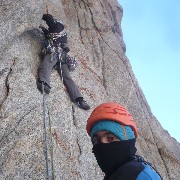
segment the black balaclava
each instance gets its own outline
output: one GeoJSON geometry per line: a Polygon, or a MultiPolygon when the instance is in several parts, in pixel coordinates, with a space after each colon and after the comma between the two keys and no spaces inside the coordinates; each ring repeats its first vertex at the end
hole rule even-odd
{"type": "Polygon", "coordinates": [[[100,143],[93,146],[93,152],[99,165],[101,169],[106,175],[110,175],[115,171],[121,166],[131,159],[135,154],[137,149],[136,149],[135,145],[136,139],[129,139],[131,140],[115,141],[117,142],[107,143],[100,143]]]}

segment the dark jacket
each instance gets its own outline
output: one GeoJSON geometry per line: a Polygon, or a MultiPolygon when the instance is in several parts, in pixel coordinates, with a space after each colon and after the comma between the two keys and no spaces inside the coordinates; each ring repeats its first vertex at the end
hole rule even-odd
{"type": "Polygon", "coordinates": [[[128,162],[119,168],[112,174],[108,176],[105,176],[104,180],[161,180],[161,178],[156,171],[155,171],[148,165],[141,162],[135,161],[137,160],[133,160],[128,162]]]}

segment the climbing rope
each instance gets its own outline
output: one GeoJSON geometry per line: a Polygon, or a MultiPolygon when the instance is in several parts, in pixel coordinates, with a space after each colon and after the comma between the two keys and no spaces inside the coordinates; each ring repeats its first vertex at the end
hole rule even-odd
{"type": "MultiPolygon", "coordinates": [[[[63,52],[62,49],[58,48],[58,56],[59,60],[60,64],[59,62],[60,74],[63,86],[64,90],[65,88],[65,86],[63,81],[62,68],[62,64],[61,63],[62,57],[61,57],[63,52]]],[[[69,145],[70,143],[70,171],[72,168],[72,163],[71,163],[73,159],[72,156],[73,158],[73,152],[71,140],[70,141],[69,145]]],[[[72,122],[70,125],[70,139],[72,139],[72,130],[73,132],[72,122]]],[[[72,109],[74,112],[73,107],[73,102],[71,102],[72,108],[72,109]]]]}
{"type": "Polygon", "coordinates": [[[44,88],[44,84],[42,81],[42,85],[43,99],[43,132],[44,140],[44,144],[45,148],[44,146],[45,153],[46,167],[46,176],[47,180],[50,180],[49,168],[48,159],[48,143],[47,139],[46,124],[46,120],[45,105],[45,95],[44,88]]]}
{"type": "Polygon", "coordinates": [[[52,175],[51,179],[54,180],[55,179],[54,172],[54,165],[53,161],[54,163],[53,155],[54,157],[53,151],[53,147],[52,132],[51,123],[50,114],[48,106],[47,105],[48,113],[49,120],[50,134],[50,142],[51,144],[50,149],[51,163],[51,167],[52,175]]]}
{"type": "MultiPolygon", "coordinates": [[[[44,137],[44,148],[45,152],[46,168],[46,179],[49,180],[54,180],[55,178],[54,172],[53,157],[53,142],[52,138],[51,123],[50,114],[49,109],[45,102],[45,96],[44,87],[44,83],[42,83],[43,101],[43,123],[44,133],[43,131],[44,137]],[[50,147],[49,145],[47,137],[46,116],[46,108],[47,106],[49,120],[49,124],[50,142],[50,147]],[[50,154],[50,157],[51,167],[50,167],[48,159],[48,154],[50,154]],[[51,171],[51,175],[50,173],[51,171]]],[[[65,87],[63,77],[62,67],[61,60],[62,62],[62,57],[61,57],[63,52],[62,48],[58,47],[56,52],[55,52],[58,57],[59,61],[59,65],[60,73],[61,78],[64,89],[65,89],[65,87]]],[[[72,145],[70,140],[70,149],[71,159],[73,155],[72,145]]],[[[44,0],[43,2],[45,6],[46,10],[46,14],[50,14],[49,13],[47,5],[44,0]]],[[[71,133],[70,137],[72,140],[72,131],[71,129],[71,133]]],[[[71,161],[70,162],[70,169],[72,168],[71,161]]],[[[72,123],[70,128],[72,129],[72,123]]]]}
{"type": "Polygon", "coordinates": [[[51,126],[51,122],[49,110],[48,106],[47,105],[48,113],[49,121],[50,137],[50,147],[48,150],[48,144],[47,135],[46,116],[46,110],[45,95],[44,86],[44,82],[42,82],[42,86],[43,98],[43,128],[44,144],[45,157],[46,165],[46,179],[48,180],[52,180],[56,179],[54,177],[54,173],[53,156],[53,146],[51,126]],[[51,165],[51,171],[52,173],[50,177],[50,171],[48,159],[48,152],[50,148],[51,165]]]}

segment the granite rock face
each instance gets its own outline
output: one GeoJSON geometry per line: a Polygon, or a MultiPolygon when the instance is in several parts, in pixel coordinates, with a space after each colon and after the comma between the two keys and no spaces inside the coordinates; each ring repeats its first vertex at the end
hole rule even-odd
{"type": "Polygon", "coordinates": [[[114,101],[126,106],[134,118],[137,124],[139,133],[139,137],[137,141],[138,154],[144,156],[146,160],[151,162],[158,170],[165,180],[178,180],[180,177],[180,144],[167,133],[153,115],[149,106],[133,73],[128,59],[125,54],[126,48],[123,39],[121,28],[121,21],[123,10],[116,0],[106,1],[108,0],[53,0],[49,1],[37,0],[18,0],[15,2],[8,0],[1,0],[0,5],[0,98],[0,179],[18,180],[33,179],[45,179],[46,175],[46,164],[44,152],[43,129],[43,99],[42,94],[36,88],[37,72],[41,59],[41,50],[43,39],[39,26],[42,22],[41,17],[46,11],[46,4],[50,13],[64,22],[67,28],[69,46],[71,50],[70,55],[78,57],[78,68],[71,74],[74,80],[77,84],[86,100],[91,105],[91,110],[87,111],[79,109],[76,105],[71,102],[66,90],[56,70],[52,70],[51,81],[52,90],[50,94],[45,96],[46,106],[46,114],[49,110],[51,126],[50,130],[48,123],[48,115],[46,115],[47,128],[47,138],[50,144],[52,136],[52,151],[49,147],[49,173],[54,173],[55,179],[92,180],[99,180],[103,179],[103,174],[99,168],[92,153],[90,139],[86,133],[85,127],[87,119],[94,107],[103,102],[110,101],[114,101]]]}

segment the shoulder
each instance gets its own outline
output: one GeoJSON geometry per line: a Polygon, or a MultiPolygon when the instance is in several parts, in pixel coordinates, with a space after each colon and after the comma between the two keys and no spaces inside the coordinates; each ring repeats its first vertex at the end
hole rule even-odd
{"type": "Polygon", "coordinates": [[[111,180],[115,180],[119,179],[124,180],[135,180],[138,176],[144,169],[144,167],[142,163],[140,162],[135,161],[137,160],[132,160],[126,163],[115,171],[110,177],[109,177],[105,179],[111,180]],[[132,173],[129,173],[130,172],[132,173]]]}
{"type": "Polygon", "coordinates": [[[141,172],[138,176],[136,180],[161,180],[161,179],[157,172],[154,170],[147,164],[142,163],[144,166],[144,170],[142,171],[141,172]]]}

